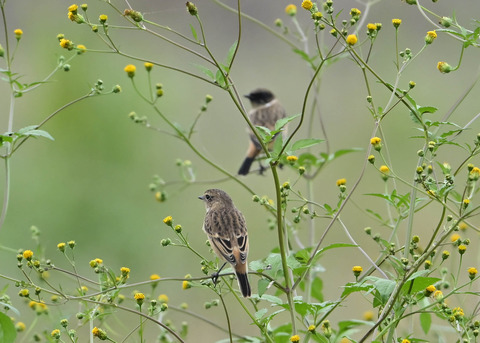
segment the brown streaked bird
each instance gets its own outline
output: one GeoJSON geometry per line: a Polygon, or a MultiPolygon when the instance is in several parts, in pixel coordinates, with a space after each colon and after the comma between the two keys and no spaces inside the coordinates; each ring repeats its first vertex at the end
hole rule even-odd
{"type": "MultiPolygon", "coordinates": [[[[271,91],[263,88],[259,88],[244,96],[249,99],[251,103],[252,109],[249,113],[249,118],[254,126],[262,126],[274,131],[276,121],[287,116],[286,115],[286,111],[271,91]]],[[[248,129],[250,140],[245,160],[243,162],[238,172],[239,175],[247,175],[255,158],[262,150],[261,145],[256,136],[248,129]]],[[[274,139],[269,144],[269,150],[273,147],[274,139]]],[[[286,125],[282,133],[285,137],[287,129],[286,125]]]]}
{"type": "Polygon", "coordinates": [[[220,269],[220,271],[227,262],[231,264],[236,274],[240,290],[244,297],[251,297],[251,290],[248,278],[248,269],[247,258],[249,247],[246,223],[243,215],[235,206],[230,196],[222,190],[218,189],[210,189],[198,198],[205,202],[206,212],[203,229],[207,235],[213,250],[222,260],[226,261],[220,269]]]}

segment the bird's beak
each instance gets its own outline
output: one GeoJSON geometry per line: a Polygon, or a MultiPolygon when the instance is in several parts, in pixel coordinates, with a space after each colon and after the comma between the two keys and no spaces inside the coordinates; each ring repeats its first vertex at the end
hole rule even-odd
{"type": "Polygon", "coordinates": [[[198,199],[203,200],[204,200],[204,197],[202,196],[198,196],[198,199]]]}
{"type": "Polygon", "coordinates": [[[243,96],[246,97],[244,98],[250,99],[251,95],[250,97],[250,94],[247,94],[243,96]]]}

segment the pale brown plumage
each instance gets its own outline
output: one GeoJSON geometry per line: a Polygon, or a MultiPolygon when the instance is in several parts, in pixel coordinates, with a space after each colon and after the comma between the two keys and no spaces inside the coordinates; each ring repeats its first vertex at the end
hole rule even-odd
{"type": "MultiPolygon", "coordinates": [[[[253,109],[249,113],[249,118],[254,126],[262,126],[274,131],[276,121],[286,116],[286,111],[280,103],[275,97],[273,93],[266,89],[260,88],[253,91],[249,94],[244,96],[250,100],[253,109]]],[[[238,172],[239,175],[247,175],[252,164],[256,157],[261,151],[261,145],[256,136],[250,131],[249,132],[250,141],[246,156],[238,172]]],[[[282,135],[286,134],[287,127],[285,126],[282,135]]],[[[269,148],[272,148],[274,140],[269,144],[269,148]]]]}
{"type": "Polygon", "coordinates": [[[219,257],[232,265],[235,271],[240,289],[244,297],[250,297],[251,293],[251,289],[248,279],[248,269],[247,258],[249,246],[248,241],[247,228],[243,214],[237,209],[229,195],[224,191],[217,189],[210,189],[198,198],[205,202],[206,212],[203,229],[207,235],[213,250],[219,257]]]}

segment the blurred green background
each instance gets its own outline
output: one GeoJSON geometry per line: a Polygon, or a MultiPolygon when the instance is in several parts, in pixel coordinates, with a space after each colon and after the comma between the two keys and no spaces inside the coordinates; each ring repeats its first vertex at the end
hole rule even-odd
{"type": "MultiPolygon", "coordinates": [[[[136,84],[146,91],[146,74],[142,64],[113,54],[88,52],[74,59],[70,72],[58,72],[50,82],[16,100],[14,130],[37,123],[64,104],[88,92],[97,79],[102,79],[107,89],[120,83],[123,93],[92,98],[69,107],[43,127],[56,141],[30,139],[11,160],[11,198],[7,219],[0,232],[0,274],[21,278],[12,249],[36,249],[29,232],[32,225],[39,227],[46,256],[59,266],[68,267],[56,247],[57,243],[75,239],[77,268],[81,274],[96,278],[87,262],[98,257],[116,271],[123,266],[131,268],[131,282],[146,280],[152,272],[164,276],[201,275],[199,262],[194,255],[181,248],[161,247],[160,239],[174,236],[161,221],[169,214],[177,224],[181,224],[193,245],[203,254],[209,256],[202,227],[205,206],[197,198],[206,189],[215,187],[227,190],[246,217],[250,235],[250,261],[264,258],[276,245],[276,232],[268,229],[266,211],[251,201],[251,195],[233,181],[214,182],[224,177],[200,160],[179,140],[135,124],[127,117],[130,111],[148,117],[153,126],[170,131],[166,126],[135,93],[123,69],[129,63],[137,64],[136,84]],[[158,203],[148,187],[156,174],[168,181],[181,181],[176,159],[191,160],[198,182],[186,188],[177,183],[167,188],[168,200],[158,203]]],[[[199,122],[193,141],[200,151],[231,173],[236,173],[247,147],[246,125],[226,93],[187,76],[154,66],[152,80],[163,84],[165,92],[159,103],[164,115],[188,128],[208,93],[215,98],[199,122]]],[[[59,47],[56,37],[61,32],[69,39],[90,49],[105,49],[104,44],[85,26],[70,22],[67,17],[68,1],[51,0],[47,2],[7,1],[7,28],[13,45],[13,30],[20,27],[24,31],[12,69],[22,75],[22,82],[38,81],[48,74],[60,56],[74,54],[59,47]]],[[[299,113],[311,72],[306,63],[285,44],[252,22],[244,20],[241,47],[231,74],[238,90],[244,94],[259,86],[267,87],[275,93],[290,114],[299,113]]],[[[366,148],[373,129],[373,123],[365,99],[367,94],[360,70],[348,57],[324,70],[321,78],[320,109],[328,134],[331,151],[353,147],[366,148]]],[[[440,110],[431,119],[440,119],[477,77],[479,56],[474,48],[467,49],[462,66],[458,71],[447,75],[439,73],[436,67],[438,61],[447,61],[454,67],[459,56],[460,43],[440,32],[438,38],[405,72],[398,87],[405,89],[411,79],[418,85],[411,93],[419,104],[436,106],[440,110]]],[[[423,46],[426,32],[435,28],[414,8],[400,1],[384,0],[371,7],[368,14],[361,2],[335,1],[336,10],[343,9],[345,19],[351,7],[358,7],[368,18],[366,22],[384,23],[370,58],[372,67],[390,83],[395,79],[395,41],[391,18],[401,18],[399,49],[410,48],[414,54],[423,46]]],[[[121,51],[196,73],[201,61],[161,40],[137,30],[111,30],[111,34],[121,51]]],[[[422,141],[409,138],[418,134],[405,108],[398,106],[382,124],[395,171],[408,180],[412,178],[422,141]]],[[[361,211],[367,208],[386,213],[384,204],[363,194],[384,191],[384,183],[372,168],[368,168],[362,183],[342,217],[357,241],[374,257],[378,252],[377,246],[363,232],[364,226],[372,226],[374,232],[389,233],[361,211]]],[[[210,1],[196,2],[206,31],[209,47],[222,60],[237,36],[236,16],[210,1]]],[[[335,205],[339,193],[334,180],[347,177],[349,187],[358,178],[366,154],[359,152],[343,158],[325,168],[315,184],[315,201],[335,205]]],[[[340,285],[352,280],[351,265],[369,265],[356,249],[338,249],[328,254],[320,262],[324,267],[325,299],[337,299],[340,285]]],[[[131,1],[132,8],[144,13],[146,18],[190,36],[189,24],[198,25],[186,11],[183,1],[131,1]]],[[[161,282],[156,292],[169,294],[171,305],[188,302],[191,310],[224,325],[224,316],[220,307],[205,311],[202,304],[212,299],[213,293],[197,289],[182,291],[180,282],[161,282]]],[[[289,1],[242,1],[243,11],[272,27],[276,18],[281,18],[295,36],[295,27],[283,10],[289,1]]],[[[467,0],[460,2],[425,3],[435,12],[448,17],[455,11],[458,21],[468,27],[480,9],[479,1],[467,0]]],[[[171,313],[177,328],[184,319],[190,323],[189,342],[210,342],[227,337],[224,332],[208,327],[198,320],[171,313]]],[[[478,90],[476,86],[469,97],[460,105],[451,120],[463,126],[478,113],[478,90]]],[[[274,196],[273,181],[268,175],[251,174],[241,179],[259,195],[274,196]]],[[[125,23],[104,1],[91,1],[87,10],[91,19],[107,13],[110,25],[125,23]]],[[[234,331],[246,335],[258,334],[245,313],[236,311],[238,304],[228,298],[229,309],[236,313],[234,331]]],[[[433,207],[415,221],[415,234],[428,235],[433,231],[438,209],[433,207]]],[[[6,131],[10,101],[9,85],[3,81],[0,85],[0,126],[6,131]]],[[[348,314],[349,318],[361,318],[369,303],[359,298],[354,307],[339,311],[337,315],[348,314]]],[[[385,88],[372,82],[376,104],[383,107],[390,97],[385,88]]],[[[308,13],[299,4],[297,18],[312,40],[312,27],[308,13]]],[[[440,157],[454,165],[462,159],[459,148],[441,150],[440,157]]],[[[342,229],[335,225],[324,243],[349,242],[342,229]]],[[[15,297],[17,290],[10,283],[9,289],[26,324],[32,312],[15,297]]],[[[472,142],[479,129],[477,122],[458,139],[462,142],[472,142]]],[[[52,307],[51,315],[55,320],[76,312],[73,305],[71,312],[52,307]]],[[[281,181],[296,180],[296,173],[285,167],[281,173],[281,181]]],[[[53,283],[67,286],[73,281],[63,276],[51,275],[53,283]]],[[[110,320],[112,330],[120,334],[136,325],[137,320],[125,329],[110,320]]],[[[315,223],[319,237],[329,220],[316,219],[315,223]]],[[[317,114],[313,137],[323,139],[317,114]]],[[[480,262],[472,249],[469,257],[474,264],[480,262]]],[[[302,239],[308,236],[304,225],[299,228],[302,239]]],[[[312,149],[316,153],[326,150],[323,144],[312,149]]],[[[365,27],[360,27],[361,41],[365,38],[365,27]]],[[[257,277],[250,277],[255,293],[257,277]]],[[[121,1],[115,1],[116,6],[127,8],[121,1]]],[[[2,26],[0,43],[5,46],[2,26]]],[[[308,130],[304,127],[299,134],[303,137],[308,130]]],[[[44,324],[48,331],[57,327],[44,324]]],[[[324,42],[331,42],[327,31],[324,42]]],[[[2,279],[0,288],[9,283],[2,279]]],[[[148,331],[155,338],[155,328],[148,331]]],[[[148,287],[138,289],[149,293],[148,287]]],[[[408,189],[400,185],[400,192],[408,189]]]]}

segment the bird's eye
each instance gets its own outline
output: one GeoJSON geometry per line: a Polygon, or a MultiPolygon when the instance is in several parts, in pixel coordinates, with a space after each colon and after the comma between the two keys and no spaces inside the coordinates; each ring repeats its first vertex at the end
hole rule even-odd
{"type": "Polygon", "coordinates": [[[211,198],[211,196],[207,194],[206,193],[205,198],[206,200],[210,200],[211,198]]]}

